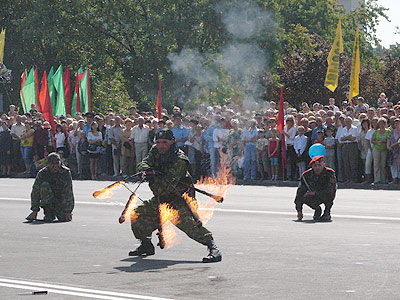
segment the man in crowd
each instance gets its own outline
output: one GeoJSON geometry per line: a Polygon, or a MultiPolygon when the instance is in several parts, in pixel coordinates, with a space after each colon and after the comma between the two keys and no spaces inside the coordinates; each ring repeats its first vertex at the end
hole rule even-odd
{"type": "Polygon", "coordinates": [[[331,217],[330,213],[336,193],[337,186],[335,172],[334,170],[325,167],[324,156],[315,156],[310,162],[311,168],[306,171],[302,174],[294,203],[297,211],[297,217],[300,222],[303,218],[303,211],[302,213],[303,204],[306,204],[310,207],[315,210],[314,217],[313,216],[314,221],[331,221],[331,217]],[[320,205],[325,204],[325,209],[323,215],[321,216],[322,211],[320,205]]]}
{"type": "Polygon", "coordinates": [[[121,162],[122,132],[123,128],[121,124],[121,118],[118,116],[115,117],[115,122],[114,126],[110,128],[109,133],[109,137],[112,147],[113,168],[114,172],[114,177],[119,176],[121,171],[121,162]]]}
{"type": "Polygon", "coordinates": [[[202,226],[201,222],[197,217],[197,212],[192,210],[198,205],[188,205],[186,201],[182,196],[193,183],[190,176],[190,167],[188,159],[184,153],[176,145],[172,131],[168,130],[160,130],[156,136],[156,146],[153,146],[148,155],[138,166],[138,171],[144,172],[144,177],[149,181],[149,185],[154,195],[152,199],[144,203],[135,209],[134,214],[131,214],[131,226],[135,237],[141,241],[141,245],[135,250],[129,253],[130,256],[150,255],[154,255],[154,247],[151,241],[151,236],[153,231],[160,227],[159,210],[160,203],[166,203],[180,214],[177,220],[174,224],[191,238],[200,243],[207,246],[209,250],[209,254],[203,258],[203,263],[216,262],[221,261],[222,256],[213,239],[212,233],[202,226]]]}
{"type": "Polygon", "coordinates": [[[139,117],[137,120],[138,124],[132,128],[131,136],[132,146],[134,147],[136,156],[136,164],[138,164],[146,157],[148,150],[148,139],[150,131],[150,128],[146,125],[144,123],[145,121],[143,117],[139,117]]]}
{"type": "Polygon", "coordinates": [[[35,220],[41,206],[44,210],[44,222],[53,222],[57,218],[61,222],[67,222],[72,220],[72,213],[74,206],[74,198],[72,186],[72,178],[70,170],[61,163],[61,159],[58,154],[53,152],[47,158],[47,166],[38,172],[32,189],[31,198],[31,207],[32,213],[26,218],[29,222],[35,220]]]}

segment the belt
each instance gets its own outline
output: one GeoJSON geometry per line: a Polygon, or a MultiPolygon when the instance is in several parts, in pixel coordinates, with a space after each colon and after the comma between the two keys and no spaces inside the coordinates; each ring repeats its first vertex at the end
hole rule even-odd
{"type": "Polygon", "coordinates": [[[344,145],[348,145],[357,144],[357,142],[351,142],[347,143],[344,143],[344,145]]]}

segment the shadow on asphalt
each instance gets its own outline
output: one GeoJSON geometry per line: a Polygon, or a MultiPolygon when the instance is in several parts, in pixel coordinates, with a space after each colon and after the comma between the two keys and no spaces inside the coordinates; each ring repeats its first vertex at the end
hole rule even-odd
{"type": "MultiPolygon", "coordinates": [[[[157,272],[160,270],[165,269],[171,266],[182,264],[204,264],[200,261],[178,260],[168,260],[154,259],[138,256],[140,257],[134,257],[121,260],[127,262],[135,262],[131,266],[127,266],[115,267],[114,269],[118,270],[122,272],[144,272],[146,271],[157,272]]],[[[189,267],[185,268],[179,268],[179,270],[190,270],[199,269],[196,267],[189,267]]],[[[204,267],[201,269],[209,269],[209,267],[204,267]]]]}

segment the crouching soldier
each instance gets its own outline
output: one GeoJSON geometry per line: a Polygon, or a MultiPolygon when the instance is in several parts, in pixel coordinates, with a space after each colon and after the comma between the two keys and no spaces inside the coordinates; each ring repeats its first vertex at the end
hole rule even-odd
{"type": "Polygon", "coordinates": [[[38,172],[31,193],[31,207],[32,213],[26,218],[29,222],[35,220],[40,209],[41,206],[44,211],[44,222],[53,222],[56,218],[62,222],[67,222],[72,220],[72,213],[74,206],[74,198],[72,186],[72,178],[70,170],[61,163],[60,156],[56,153],[52,152],[47,158],[47,165],[38,172]]]}
{"type": "Polygon", "coordinates": [[[335,172],[334,170],[325,167],[324,156],[316,156],[310,161],[311,168],[304,172],[302,175],[295,199],[295,204],[298,220],[301,221],[303,217],[302,208],[304,203],[315,210],[313,219],[316,221],[331,221],[331,217],[330,213],[336,193],[337,186],[335,172]],[[325,209],[323,215],[321,216],[322,211],[320,205],[325,204],[325,209]]]}

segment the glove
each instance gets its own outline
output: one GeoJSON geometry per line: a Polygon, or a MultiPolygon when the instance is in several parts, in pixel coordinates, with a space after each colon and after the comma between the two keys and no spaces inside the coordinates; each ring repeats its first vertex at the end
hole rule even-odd
{"type": "Polygon", "coordinates": [[[150,182],[154,181],[155,173],[156,172],[152,169],[151,168],[147,169],[147,170],[143,172],[142,178],[146,181],[150,182]]]}

